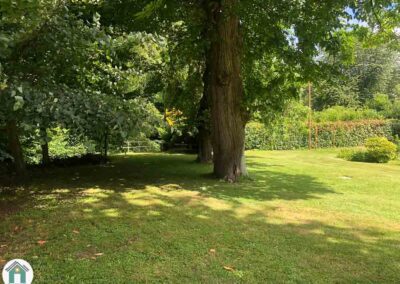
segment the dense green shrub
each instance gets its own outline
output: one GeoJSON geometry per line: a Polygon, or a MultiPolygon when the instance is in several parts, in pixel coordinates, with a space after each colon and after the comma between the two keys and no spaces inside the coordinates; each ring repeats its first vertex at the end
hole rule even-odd
{"type": "Polygon", "coordinates": [[[386,163],[391,160],[395,159],[397,155],[397,146],[384,137],[373,137],[367,139],[365,143],[365,148],[351,149],[344,149],[339,152],[338,157],[351,161],[369,162],[376,163],[386,163]]]}
{"type": "Polygon", "coordinates": [[[49,153],[51,157],[55,157],[62,158],[72,157],[78,155],[83,155],[89,152],[95,148],[88,142],[83,139],[77,139],[74,137],[69,135],[68,131],[64,129],[57,128],[52,130],[51,129],[49,136],[50,140],[49,145],[49,153]]]}
{"type": "Polygon", "coordinates": [[[372,162],[385,163],[396,158],[397,154],[397,147],[394,143],[390,142],[387,138],[383,137],[374,137],[366,140],[365,146],[367,150],[366,151],[367,159],[372,162]]]}
{"type": "Polygon", "coordinates": [[[392,122],[387,120],[363,120],[361,121],[349,121],[345,122],[341,121],[328,123],[320,123],[315,125],[312,131],[313,143],[313,147],[317,148],[340,147],[349,147],[360,146],[364,144],[365,140],[371,137],[386,137],[392,139],[393,135],[392,130],[392,122]]]}
{"type": "Polygon", "coordinates": [[[392,103],[388,95],[380,93],[376,93],[371,99],[367,101],[367,105],[370,109],[374,109],[380,112],[386,112],[390,110],[392,106],[392,103]]]}
{"type": "Polygon", "coordinates": [[[397,101],[394,101],[391,107],[388,111],[387,110],[385,116],[395,119],[400,119],[400,100],[395,100],[397,101]]]}
{"type": "Polygon", "coordinates": [[[398,120],[393,120],[391,124],[393,136],[398,137],[400,137],[400,121],[398,120]]]}
{"type": "Polygon", "coordinates": [[[307,131],[308,133],[306,122],[308,108],[297,102],[293,102],[287,106],[283,114],[277,117],[273,121],[269,122],[267,128],[264,123],[256,122],[251,122],[246,125],[246,136],[245,145],[246,149],[262,149],[275,150],[296,149],[304,147],[307,143],[307,131]]]}
{"type": "MultiPolygon", "coordinates": [[[[71,135],[68,130],[59,128],[51,129],[47,131],[48,136],[48,140],[49,154],[52,159],[57,158],[65,158],[82,155],[94,152],[94,144],[87,140],[83,139],[79,139],[71,135]]],[[[25,160],[28,164],[36,164],[40,163],[42,157],[40,140],[35,135],[31,135],[26,137],[22,137],[22,144],[24,152],[25,160]]]]}
{"type": "Polygon", "coordinates": [[[397,147],[397,151],[399,155],[400,153],[400,138],[397,134],[396,136],[395,134],[393,142],[397,147]]]}
{"type": "MultiPolygon", "coordinates": [[[[353,147],[363,145],[366,139],[378,136],[394,140],[394,126],[395,122],[388,120],[365,120],[361,121],[333,122],[314,124],[311,131],[312,137],[312,148],[353,147]]],[[[280,150],[284,150],[304,148],[308,147],[308,132],[307,125],[301,121],[293,122],[283,121],[280,121],[267,127],[263,123],[251,122],[246,126],[246,149],[280,150]]]]}
{"type": "MultiPolygon", "coordinates": [[[[363,145],[366,139],[374,136],[385,137],[392,141],[396,133],[400,138],[400,123],[393,120],[384,120],[382,115],[375,110],[371,109],[364,109],[348,108],[341,106],[335,106],[319,112],[314,112],[311,131],[312,143],[312,148],[343,147],[351,147],[363,145]]],[[[246,139],[245,143],[246,149],[285,150],[303,148],[308,147],[308,121],[309,109],[300,102],[290,102],[282,114],[276,116],[275,119],[264,124],[260,122],[250,122],[246,127],[246,139]]]]}
{"type": "Polygon", "coordinates": [[[271,128],[266,128],[264,124],[257,122],[251,122],[246,125],[246,136],[245,145],[246,149],[253,149],[276,150],[287,150],[303,148],[307,145],[307,129],[305,125],[294,126],[290,127],[290,125],[284,125],[276,123],[271,128]]]}
{"type": "Polygon", "coordinates": [[[364,109],[348,108],[341,106],[334,106],[319,112],[314,112],[314,122],[329,122],[348,121],[352,121],[378,119],[382,119],[383,116],[373,109],[364,109]]]}
{"type": "Polygon", "coordinates": [[[338,157],[346,160],[351,161],[365,162],[367,159],[366,151],[365,148],[347,149],[346,148],[339,151],[338,157]]]}

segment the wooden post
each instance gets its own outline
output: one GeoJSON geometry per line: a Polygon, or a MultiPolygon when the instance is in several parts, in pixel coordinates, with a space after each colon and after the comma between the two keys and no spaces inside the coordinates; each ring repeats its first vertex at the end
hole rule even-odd
{"type": "Polygon", "coordinates": [[[309,109],[308,118],[308,143],[309,149],[312,149],[312,112],[311,95],[311,82],[308,82],[308,105],[309,109]]]}

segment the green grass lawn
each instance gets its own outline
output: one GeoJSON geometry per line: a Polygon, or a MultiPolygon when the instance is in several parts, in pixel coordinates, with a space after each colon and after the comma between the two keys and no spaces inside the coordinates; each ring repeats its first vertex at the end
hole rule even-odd
{"type": "Polygon", "coordinates": [[[23,258],[30,262],[35,272],[34,283],[131,283],[142,282],[189,283],[400,283],[400,161],[387,164],[373,164],[350,162],[336,158],[336,151],[313,151],[247,152],[250,178],[233,185],[213,179],[210,174],[211,166],[196,164],[192,155],[146,154],[113,157],[110,165],[47,170],[36,174],[31,185],[18,188],[17,194],[2,195],[0,206],[0,267],[11,258],[23,258]]]}

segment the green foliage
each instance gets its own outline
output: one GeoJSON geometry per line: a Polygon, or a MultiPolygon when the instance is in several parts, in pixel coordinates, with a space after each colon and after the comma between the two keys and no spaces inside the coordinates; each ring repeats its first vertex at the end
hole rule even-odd
{"type": "Polygon", "coordinates": [[[351,161],[365,162],[378,163],[386,163],[396,158],[398,149],[396,145],[388,140],[386,137],[372,137],[365,140],[365,148],[355,149],[344,149],[339,152],[338,157],[351,161]]]}
{"type": "Polygon", "coordinates": [[[314,112],[314,121],[319,122],[325,122],[348,121],[352,121],[370,119],[381,119],[384,117],[376,111],[372,109],[366,109],[368,108],[362,109],[351,108],[340,106],[334,106],[319,112],[314,112]]]}
{"type": "Polygon", "coordinates": [[[82,141],[77,139],[69,134],[68,130],[64,129],[57,128],[49,131],[50,135],[49,136],[49,153],[50,157],[55,158],[63,158],[86,154],[87,153],[94,152],[94,148],[93,144],[88,141],[82,141]]]}
{"type": "MultiPolygon", "coordinates": [[[[365,139],[376,136],[381,136],[393,139],[394,135],[400,135],[400,122],[393,120],[383,120],[383,116],[374,110],[366,109],[346,108],[342,106],[335,106],[325,110],[313,113],[313,118],[311,134],[312,136],[312,146],[316,148],[339,147],[346,147],[363,145],[365,139]]],[[[299,102],[291,101],[286,107],[283,112],[277,115],[271,120],[264,123],[253,121],[247,124],[246,129],[246,149],[266,149],[270,150],[281,149],[295,149],[308,147],[308,108],[299,102]]]]}
{"type": "Polygon", "coordinates": [[[397,151],[397,147],[394,143],[390,142],[387,138],[383,137],[374,137],[366,140],[365,145],[367,152],[366,152],[368,160],[373,162],[382,163],[387,163],[387,162],[396,158],[397,151]]]}
{"type": "MultiPolygon", "coordinates": [[[[367,138],[378,136],[386,137],[393,140],[398,122],[394,121],[384,120],[363,120],[361,121],[347,121],[329,122],[314,124],[311,133],[313,148],[348,147],[361,146],[367,138]]],[[[286,120],[279,120],[268,126],[258,122],[250,122],[246,127],[246,149],[262,149],[267,150],[308,148],[308,129],[305,120],[299,120],[286,118],[286,120]]]]}
{"type": "Polygon", "coordinates": [[[290,149],[295,149],[304,147],[306,143],[307,132],[306,121],[308,108],[297,102],[290,102],[280,116],[276,116],[274,120],[268,122],[268,128],[265,124],[258,122],[251,122],[246,125],[246,136],[245,145],[246,149],[271,149],[275,150],[290,149]]]}
{"type": "Polygon", "coordinates": [[[368,46],[366,42],[358,41],[352,51],[353,59],[349,61],[336,56],[323,55],[322,59],[327,65],[324,78],[320,79],[315,82],[315,90],[313,96],[313,108],[320,110],[336,105],[350,107],[357,107],[364,106],[366,102],[369,107],[379,111],[385,111],[389,106],[391,101],[399,98],[398,85],[400,77],[400,53],[384,44],[376,46],[368,46]]]}
{"type": "MultiPolygon", "coordinates": [[[[37,133],[59,127],[69,132],[68,137],[74,137],[75,143],[84,144],[89,140],[95,141],[98,151],[102,148],[106,137],[114,147],[122,146],[125,139],[143,134],[153,135],[162,118],[152,101],[148,97],[148,82],[154,80],[152,71],[162,64],[163,45],[159,37],[143,33],[115,33],[112,28],[101,26],[99,13],[92,13],[86,20],[82,19],[82,12],[70,8],[71,3],[67,1],[54,5],[53,1],[43,0],[39,1],[21,1],[14,10],[6,5],[1,7],[0,32],[10,33],[8,45],[0,47],[6,49],[0,56],[0,105],[0,127],[9,119],[17,119],[28,162],[37,163],[39,159],[40,146],[47,138],[37,133]]],[[[61,139],[54,146],[56,156],[68,156],[82,153],[83,149],[70,147],[65,140],[61,139]],[[63,147],[68,146],[64,154],[63,147]]],[[[75,6],[80,10],[85,8],[75,6]]]]}
{"type": "Polygon", "coordinates": [[[368,107],[371,109],[373,109],[379,112],[389,112],[392,106],[392,103],[389,98],[388,95],[379,93],[377,94],[375,94],[371,99],[366,102],[368,107]]]}
{"type": "MultiPolygon", "coordinates": [[[[62,129],[58,127],[47,131],[48,135],[46,139],[48,143],[49,151],[49,155],[51,159],[58,158],[65,158],[82,155],[95,152],[95,145],[92,141],[81,139],[73,135],[66,129],[62,129]]],[[[32,164],[40,164],[42,156],[41,144],[44,142],[36,130],[34,133],[28,136],[24,135],[22,140],[24,153],[25,157],[27,163],[32,164]]]]}
{"type": "Polygon", "coordinates": [[[350,147],[363,145],[365,140],[371,137],[378,136],[386,137],[392,139],[393,137],[392,126],[392,122],[387,120],[363,120],[361,121],[338,122],[328,123],[322,123],[315,125],[312,132],[313,142],[313,147],[317,148],[340,147],[350,147]]]}
{"type": "Polygon", "coordinates": [[[400,118],[400,99],[398,99],[393,102],[393,103],[387,114],[388,117],[391,118],[399,120],[400,118]]]}
{"type": "Polygon", "coordinates": [[[362,148],[358,148],[354,149],[341,149],[338,154],[338,158],[341,158],[349,161],[366,162],[367,160],[366,150],[362,148]]]}

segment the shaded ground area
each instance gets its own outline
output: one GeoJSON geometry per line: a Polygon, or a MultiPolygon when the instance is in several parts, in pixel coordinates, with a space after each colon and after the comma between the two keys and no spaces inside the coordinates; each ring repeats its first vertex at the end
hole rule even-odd
{"type": "Polygon", "coordinates": [[[132,283],[136,282],[221,283],[243,282],[247,283],[272,282],[335,283],[395,283],[400,282],[400,163],[381,165],[347,162],[336,158],[333,151],[284,151],[280,152],[247,152],[251,177],[236,184],[229,184],[213,179],[209,174],[211,167],[194,163],[194,156],[186,155],[148,154],[113,157],[111,164],[41,171],[36,173],[31,185],[8,189],[0,198],[0,262],[14,258],[26,258],[34,267],[36,283],[132,283]]]}

